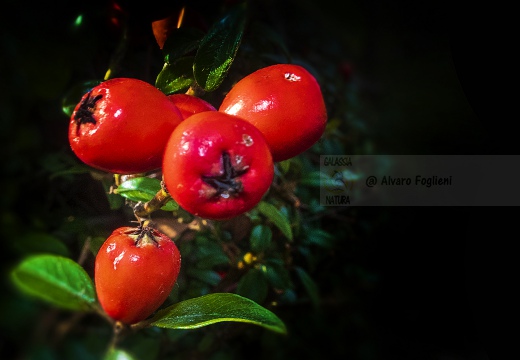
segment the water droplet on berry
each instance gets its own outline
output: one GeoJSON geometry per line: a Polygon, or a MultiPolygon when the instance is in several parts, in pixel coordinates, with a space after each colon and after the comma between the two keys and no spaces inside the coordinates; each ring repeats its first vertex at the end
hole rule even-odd
{"type": "Polygon", "coordinates": [[[118,263],[121,261],[125,254],[125,251],[122,252],[116,257],[113,262],[113,267],[115,271],[117,268],[118,263]]]}
{"type": "Polygon", "coordinates": [[[297,74],[289,73],[285,73],[285,79],[286,79],[293,82],[298,81],[302,78],[301,77],[296,75],[297,74]]]}
{"type": "Polygon", "coordinates": [[[243,134],[242,136],[243,144],[248,147],[252,145],[253,145],[254,142],[251,136],[247,134],[243,134]]]}
{"type": "Polygon", "coordinates": [[[116,245],[113,243],[111,244],[109,244],[106,249],[106,252],[109,253],[115,249],[116,245]]]}

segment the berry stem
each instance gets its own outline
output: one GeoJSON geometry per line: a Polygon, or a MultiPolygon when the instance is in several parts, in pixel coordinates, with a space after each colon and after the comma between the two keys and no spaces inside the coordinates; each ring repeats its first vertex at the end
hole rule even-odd
{"type": "Polygon", "coordinates": [[[170,194],[169,194],[164,185],[164,182],[161,182],[161,188],[155,195],[152,199],[145,203],[139,202],[134,208],[134,215],[139,219],[144,218],[148,216],[152,213],[158,210],[166,204],[171,198],[170,194]]]}

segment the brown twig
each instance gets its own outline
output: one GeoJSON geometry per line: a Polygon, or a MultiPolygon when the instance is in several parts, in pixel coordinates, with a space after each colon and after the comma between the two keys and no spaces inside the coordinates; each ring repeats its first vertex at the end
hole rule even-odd
{"type": "Polygon", "coordinates": [[[145,218],[165,205],[171,198],[170,194],[169,194],[164,185],[164,182],[161,182],[161,188],[155,195],[152,199],[145,203],[139,202],[134,208],[134,214],[138,219],[145,218]]]}

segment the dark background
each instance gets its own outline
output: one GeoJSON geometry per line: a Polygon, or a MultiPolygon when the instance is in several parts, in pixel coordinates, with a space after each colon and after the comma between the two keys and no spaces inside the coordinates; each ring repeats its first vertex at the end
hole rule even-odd
{"type": "MultiPolygon", "coordinates": [[[[272,11],[264,17],[284,24],[285,39],[291,51],[313,55],[321,52],[320,44],[335,45],[334,61],[342,57],[350,63],[366,110],[364,120],[379,154],[518,154],[516,135],[516,87],[511,26],[506,16],[512,11],[496,3],[479,6],[469,2],[359,1],[271,1],[272,11]]],[[[363,309],[373,341],[366,347],[377,350],[380,359],[501,359],[515,357],[506,347],[513,334],[508,326],[515,327],[509,307],[517,282],[514,275],[517,207],[394,208],[360,208],[358,214],[371,229],[363,241],[361,262],[380,278],[374,290],[364,297],[363,309]],[[385,222],[374,222],[385,214],[385,222]]],[[[80,4],[30,4],[7,1],[1,15],[0,110],[2,125],[1,138],[3,159],[2,202],[4,260],[2,269],[7,269],[15,259],[6,243],[16,241],[12,223],[38,227],[31,221],[42,207],[39,201],[46,185],[33,182],[44,154],[60,150],[67,146],[66,133],[67,119],[61,112],[61,98],[70,86],[87,75],[77,70],[84,56],[98,58],[101,65],[108,57],[109,47],[92,54],[88,43],[76,43],[67,31],[76,14],[87,6],[93,11],[104,3],[97,1],[80,4]]],[[[341,333],[342,309],[335,309],[323,316],[335,333],[327,334],[326,327],[303,332],[304,348],[341,352],[344,339],[355,334],[341,333]]],[[[142,19],[134,26],[138,29],[155,15],[148,1],[141,10],[142,19]]],[[[517,179],[504,179],[504,186],[517,186],[517,179]]]]}

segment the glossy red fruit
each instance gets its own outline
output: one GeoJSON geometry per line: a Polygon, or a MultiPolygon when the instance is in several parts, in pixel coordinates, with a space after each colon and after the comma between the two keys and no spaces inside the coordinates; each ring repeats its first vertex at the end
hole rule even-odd
{"type": "Polygon", "coordinates": [[[132,324],[145,319],[161,306],[167,298],[176,282],[180,270],[181,262],[180,252],[175,244],[169,237],[150,227],[122,227],[115,230],[107,239],[98,251],[95,261],[95,285],[98,298],[103,309],[111,318],[128,324],[132,324]]]}
{"type": "Polygon", "coordinates": [[[248,121],[260,130],[264,135],[270,147],[274,162],[285,160],[298,155],[309,148],[320,139],[325,129],[327,118],[326,108],[320,87],[314,76],[301,66],[289,64],[277,64],[260,69],[243,78],[233,86],[222,102],[219,111],[238,116],[248,121]]]}
{"type": "Polygon", "coordinates": [[[175,201],[188,212],[203,218],[221,220],[231,218],[250,210],[260,201],[271,185],[274,175],[274,167],[268,146],[261,132],[248,122],[237,117],[216,111],[209,111],[196,114],[183,121],[172,133],[165,150],[163,165],[163,178],[167,189],[175,201]]]}
{"type": "Polygon", "coordinates": [[[169,99],[175,104],[181,113],[184,119],[185,119],[192,115],[200,112],[209,111],[216,111],[215,107],[206,101],[198,97],[192,95],[184,94],[172,94],[168,95],[169,99]]]}
{"type": "Polygon", "coordinates": [[[139,79],[127,78],[114,78],[100,84],[84,95],[76,107],[71,116],[68,135],[71,148],[78,158],[91,167],[111,173],[126,174],[142,173],[160,168],[165,144],[174,128],[182,121],[182,114],[166,95],[152,85],[139,79]]]}

